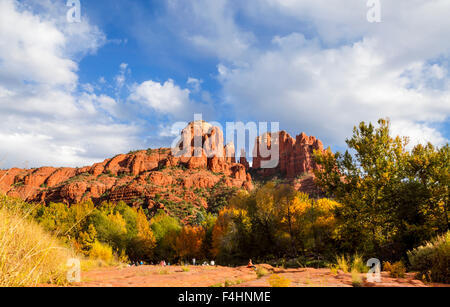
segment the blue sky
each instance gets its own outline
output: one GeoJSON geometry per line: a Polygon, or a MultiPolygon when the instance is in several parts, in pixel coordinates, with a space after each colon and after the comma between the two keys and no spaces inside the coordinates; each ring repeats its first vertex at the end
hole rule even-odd
{"type": "Polygon", "coordinates": [[[280,123],[280,128],[294,135],[304,132],[319,138],[334,150],[345,149],[345,140],[360,121],[375,121],[383,116],[391,118],[393,133],[410,136],[412,144],[429,141],[438,145],[446,144],[450,135],[450,77],[449,70],[450,38],[449,0],[417,1],[412,5],[406,0],[390,1],[380,0],[381,23],[369,23],[366,16],[369,9],[363,0],[247,0],[169,0],[165,1],[81,0],[81,23],[68,23],[66,18],[67,8],[65,0],[0,0],[0,167],[80,166],[99,161],[119,153],[141,148],[169,146],[177,133],[172,127],[174,123],[192,121],[195,113],[202,113],[205,120],[223,123],[227,121],[275,121],[280,123]]]}

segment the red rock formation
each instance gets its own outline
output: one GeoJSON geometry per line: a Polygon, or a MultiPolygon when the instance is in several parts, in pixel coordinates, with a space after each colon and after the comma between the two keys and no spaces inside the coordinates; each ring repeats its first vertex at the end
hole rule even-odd
{"type": "Polygon", "coordinates": [[[277,133],[266,134],[257,138],[255,144],[255,149],[253,161],[253,168],[260,176],[271,176],[279,174],[288,178],[293,178],[307,173],[311,173],[318,168],[313,159],[313,150],[324,151],[324,147],[321,141],[312,136],[310,137],[303,133],[299,135],[294,139],[285,130],[277,133]],[[275,162],[274,167],[264,168],[264,162],[271,160],[272,156],[267,152],[263,151],[262,155],[260,148],[266,148],[269,150],[278,148],[279,156],[278,163],[275,162]]]}
{"type": "Polygon", "coordinates": [[[246,171],[246,166],[235,162],[235,152],[233,144],[223,145],[223,132],[218,128],[204,122],[190,123],[182,132],[179,147],[175,150],[164,148],[118,155],[111,159],[82,168],[57,168],[45,167],[29,170],[18,169],[0,170],[0,192],[32,202],[62,202],[70,204],[92,199],[96,202],[107,200],[116,202],[121,201],[137,205],[144,203],[153,207],[157,203],[153,200],[157,196],[176,202],[188,202],[200,207],[206,207],[207,190],[212,188],[219,184],[229,187],[243,188],[249,190],[253,188],[251,177],[246,171]],[[201,195],[196,194],[195,190],[202,190],[201,195]]]}
{"type": "Polygon", "coordinates": [[[203,121],[190,123],[182,132],[180,141],[174,152],[175,159],[171,159],[170,164],[173,165],[178,157],[181,163],[187,159],[187,167],[191,169],[206,168],[215,173],[222,173],[226,176],[229,176],[242,181],[247,181],[246,170],[245,166],[236,162],[235,155],[235,148],[233,142],[224,146],[223,132],[217,127],[215,127],[203,121]]]}
{"type": "Polygon", "coordinates": [[[245,150],[242,149],[241,152],[241,156],[239,162],[241,164],[244,166],[246,171],[248,171],[250,169],[250,165],[246,157],[246,153],[245,150]]]}
{"type": "MultiPolygon", "coordinates": [[[[240,163],[236,163],[235,148],[232,143],[224,145],[223,133],[220,129],[205,122],[190,123],[182,132],[176,149],[165,148],[122,154],[94,165],[81,168],[59,168],[45,167],[37,169],[18,169],[0,170],[0,192],[32,202],[62,202],[70,204],[91,199],[97,203],[103,201],[123,201],[135,205],[146,205],[152,208],[163,208],[162,199],[175,203],[188,203],[198,208],[207,206],[206,202],[212,190],[218,190],[235,187],[249,190],[253,189],[252,179],[248,171],[250,167],[245,152],[241,152],[240,163]]],[[[288,178],[293,178],[306,173],[310,173],[317,168],[312,158],[314,150],[323,150],[323,144],[315,138],[301,134],[294,139],[284,131],[274,134],[267,134],[257,138],[256,146],[262,143],[270,148],[278,148],[279,160],[273,168],[261,168],[267,159],[258,151],[253,161],[253,171],[257,174],[264,176],[279,174],[288,178]]],[[[313,190],[313,177],[294,183],[302,190],[313,190]]]]}

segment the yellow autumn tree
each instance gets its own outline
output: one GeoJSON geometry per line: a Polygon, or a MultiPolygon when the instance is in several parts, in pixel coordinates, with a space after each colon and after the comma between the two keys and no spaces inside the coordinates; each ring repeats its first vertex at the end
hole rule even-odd
{"type": "Polygon", "coordinates": [[[199,226],[186,226],[182,228],[180,233],[176,239],[175,246],[176,252],[179,258],[184,259],[188,259],[195,258],[199,259],[203,258],[202,247],[203,242],[205,237],[205,231],[203,227],[199,226]]]}
{"type": "Polygon", "coordinates": [[[295,190],[291,185],[284,184],[277,187],[274,192],[274,206],[276,210],[279,224],[279,231],[289,234],[290,249],[294,257],[297,255],[297,235],[300,230],[298,228],[299,225],[298,221],[301,216],[304,215],[308,207],[308,196],[295,190]]]}
{"type": "Polygon", "coordinates": [[[141,208],[139,208],[137,212],[136,224],[137,228],[137,237],[143,240],[143,241],[147,242],[147,244],[153,248],[156,243],[156,240],[150,226],[150,223],[145,214],[141,208]]]}
{"type": "Polygon", "coordinates": [[[334,201],[327,199],[321,199],[315,200],[313,199],[303,198],[300,202],[300,210],[298,213],[296,223],[296,228],[298,231],[298,239],[302,249],[306,252],[320,253],[330,248],[331,248],[332,242],[336,228],[336,221],[334,213],[336,208],[340,207],[340,204],[334,201]]]}
{"type": "Polygon", "coordinates": [[[79,237],[80,247],[81,251],[87,256],[90,252],[95,242],[96,242],[97,232],[93,224],[89,224],[88,231],[80,233],[80,239],[79,237]]]}
{"type": "Polygon", "coordinates": [[[150,261],[151,258],[152,260],[154,248],[156,247],[156,240],[152,230],[150,226],[150,223],[142,209],[141,208],[137,210],[136,223],[137,232],[137,236],[130,241],[128,250],[132,260],[143,261],[141,260],[150,261]]]}
{"type": "Polygon", "coordinates": [[[126,234],[127,232],[127,226],[126,222],[123,217],[119,212],[115,212],[117,213],[112,213],[108,215],[108,219],[115,225],[116,225],[117,229],[120,233],[126,234]]]}
{"type": "Polygon", "coordinates": [[[234,208],[225,208],[220,211],[213,229],[212,238],[212,250],[211,254],[215,257],[224,256],[223,254],[230,256],[239,254],[245,251],[246,248],[251,248],[248,242],[249,235],[251,232],[251,220],[246,210],[234,208]]]}

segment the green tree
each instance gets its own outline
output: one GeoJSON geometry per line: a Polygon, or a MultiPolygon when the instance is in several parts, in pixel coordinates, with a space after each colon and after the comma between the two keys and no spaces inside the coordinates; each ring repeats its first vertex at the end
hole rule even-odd
{"type": "Polygon", "coordinates": [[[88,256],[97,238],[97,232],[93,224],[90,224],[87,232],[81,232],[79,236],[79,240],[81,247],[81,251],[87,256],[88,256]]]}
{"type": "Polygon", "coordinates": [[[331,150],[324,154],[316,151],[315,158],[321,168],[316,173],[317,182],[329,195],[343,205],[337,208],[335,213],[339,223],[336,236],[342,248],[349,252],[360,252],[387,258],[397,258],[404,257],[407,250],[432,237],[437,230],[444,231],[448,226],[438,221],[445,221],[448,217],[448,145],[440,150],[436,150],[431,144],[426,147],[417,146],[411,152],[407,150],[408,138],[390,137],[389,120],[380,120],[378,128],[363,122],[354,129],[353,137],[346,141],[351,152],[331,154],[331,150]]]}
{"type": "Polygon", "coordinates": [[[175,241],[182,227],[177,219],[166,214],[163,210],[159,210],[156,215],[152,218],[150,222],[151,228],[155,237],[156,241],[156,247],[154,252],[154,256],[155,260],[173,260],[176,258],[175,245],[175,241]]]}
{"type": "Polygon", "coordinates": [[[127,249],[127,253],[130,260],[137,261],[144,261],[149,262],[152,258],[154,249],[156,245],[156,240],[151,228],[150,223],[142,209],[138,209],[137,212],[136,219],[137,235],[129,239],[127,249]]]}

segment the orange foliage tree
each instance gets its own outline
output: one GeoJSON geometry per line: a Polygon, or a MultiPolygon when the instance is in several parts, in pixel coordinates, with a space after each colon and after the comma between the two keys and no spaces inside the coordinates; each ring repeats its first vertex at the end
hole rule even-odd
{"type": "Polygon", "coordinates": [[[202,245],[205,238],[205,231],[203,227],[199,226],[186,226],[185,225],[176,239],[175,245],[175,249],[177,254],[180,259],[188,259],[195,258],[202,259],[204,256],[202,250],[202,245]]]}

